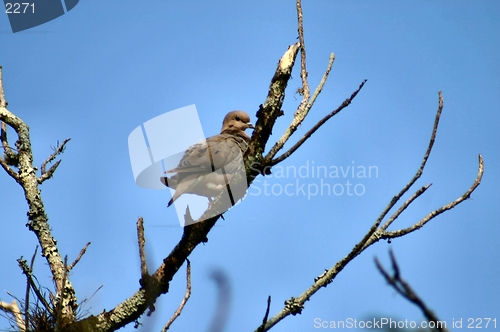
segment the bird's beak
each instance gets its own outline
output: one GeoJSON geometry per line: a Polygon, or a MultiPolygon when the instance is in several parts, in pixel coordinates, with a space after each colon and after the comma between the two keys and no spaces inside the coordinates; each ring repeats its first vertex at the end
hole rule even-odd
{"type": "Polygon", "coordinates": [[[247,126],[247,128],[255,129],[254,125],[250,122],[246,124],[247,126]]]}

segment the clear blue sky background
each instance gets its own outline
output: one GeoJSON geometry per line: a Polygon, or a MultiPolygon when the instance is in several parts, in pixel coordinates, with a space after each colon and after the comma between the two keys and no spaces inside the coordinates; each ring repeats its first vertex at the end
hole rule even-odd
{"type": "MultiPolygon", "coordinates": [[[[443,90],[445,105],[434,150],[417,188],[428,183],[434,184],[391,228],[406,227],[440,206],[458,198],[473,182],[477,173],[479,152],[485,160],[484,180],[471,199],[427,224],[423,229],[390,243],[377,243],[345,268],[328,288],[319,290],[300,315],[284,319],[272,331],[314,331],[314,318],[326,320],[364,319],[375,316],[422,321],[422,313],[388,287],[372,263],[375,256],[387,264],[389,248],[395,250],[403,275],[440,318],[451,324],[453,319],[495,317],[500,328],[499,170],[500,40],[500,4],[495,1],[316,1],[303,4],[310,86],[315,87],[324,72],[331,51],[337,56],[330,78],[310,115],[296,133],[298,138],[328,112],[337,107],[365,78],[369,80],[352,105],[325,125],[301,149],[281,165],[295,167],[306,165],[378,167],[378,177],[322,179],[332,185],[348,181],[365,186],[364,196],[332,195],[251,195],[225,215],[209,235],[209,243],[199,246],[191,256],[193,293],[181,317],[173,324],[173,331],[206,331],[216,303],[216,288],[209,275],[214,268],[226,272],[232,286],[232,305],[227,331],[253,331],[263,319],[268,294],[272,296],[271,316],[281,309],[285,300],[301,294],[321,272],[345,256],[365,233],[395,193],[406,184],[418,168],[427,145],[437,107],[437,90],[443,90]]],[[[100,285],[105,285],[83,308],[95,313],[110,309],[133,294],[139,286],[140,273],[135,224],[138,216],[144,216],[150,269],[154,271],[183,234],[172,208],[167,209],[168,192],[142,189],[135,185],[128,156],[127,137],[134,128],[157,115],[195,103],[206,135],[218,133],[223,116],[232,109],[246,110],[255,122],[255,112],[264,100],[278,60],[297,37],[295,1],[210,2],[138,1],[102,1],[81,1],[71,12],[44,25],[12,35],[6,14],[0,14],[0,57],[9,109],[30,125],[36,165],[40,165],[57,141],[72,137],[55,177],[41,186],[53,233],[63,254],[72,261],[87,241],[93,242],[71,275],[79,300],[90,297],[100,285]]],[[[4,289],[23,298],[25,282],[15,260],[21,256],[31,257],[37,241],[25,227],[27,206],[20,187],[3,171],[0,175],[1,220],[0,245],[0,300],[11,301],[4,289]]],[[[170,292],[159,299],[153,318],[141,319],[144,331],[159,331],[178,305],[185,291],[184,267],[171,283],[170,292]]],[[[286,115],[278,120],[271,141],[276,141],[289,123],[301,97],[293,93],[300,85],[299,71],[295,69],[283,108],[286,115]]],[[[41,284],[51,287],[51,278],[43,258],[37,257],[35,272],[41,284]]],[[[275,185],[275,191],[289,183],[296,184],[296,178],[260,178],[256,186],[275,185]]],[[[320,184],[321,178],[297,179],[306,184],[320,184]]],[[[0,329],[9,327],[6,320],[0,320],[0,329]]],[[[136,331],[130,325],[123,331],[136,331]]]]}

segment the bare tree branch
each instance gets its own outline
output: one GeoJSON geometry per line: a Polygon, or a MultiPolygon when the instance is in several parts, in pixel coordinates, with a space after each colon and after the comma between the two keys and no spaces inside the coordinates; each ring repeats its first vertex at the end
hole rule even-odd
{"type": "MultiPolygon", "coordinates": [[[[0,107],[0,121],[5,122],[9,126],[14,129],[18,137],[16,143],[19,159],[19,170],[17,178],[6,168],[7,173],[12,176],[22,186],[29,209],[27,226],[35,234],[42,249],[42,256],[46,258],[55,283],[56,292],[62,302],[62,311],[65,321],[73,321],[75,317],[75,312],[78,306],[74,289],[69,280],[63,283],[63,279],[65,279],[66,270],[54,238],[51,233],[40,190],[38,187],[39,183],[36,174],[36,167],[33,166],[33,157],[29,129],[25,122],[7,109],[2,85],[0,87],[0,96],[1,100],[0,107]]],[[[1,77],[1,67],[0,69],[0,79],[1,77]]]]}
{"type": "Polygon", "coordinates": [[[317,130],[325,123],[331,118],[337,114],[350,104],[352,101],[363,87],[367,80],[364,80],[360,85],[357,90],[353,92],[351,96],[344,101],[339,107],[327,115],[323,118],[304,135],[294,146],[280,156],[270,162],[269,165],[273,166],[279,163],[287,158],[293,153],[317,130]]]}
{"type": "Polygon", "coordinates": [[[393,221],[397,219],[401,214],[414,200],[422,195],[432,184],[427,184],[421,188],[410,197],[386,222],[383,226],[380,227],[380,229],[385,230],[391,225],[393,221]]]}
{"type": "MultiPolygon", "coordinates": [[[[301,54],[301,73],[302,87],[297,91],[303,96],[302,100],[294,114],[294,117],[291,123],[282,136],[274,145],[265,158],[267,162],[265,163],[270,166],[274,165],[277,163],[272,164],[271,161],[279,150],[281,150],[285,144],[301,124],[309,112],[317,97],[321,92],[330,72],[332,66],[336,56],[332,53],[326,70],[310,101],[310,92],[307,79],[308,73],[306,69],[306,50],[303,29],[303,16],[302,12],[301,1],[297,0],[296,3],[298,23],[298,29],[301,54]]],[[[289,153],[293,153],[294,150],[289,153]]]]}
{"type": "Polygon", "coordinates": [[[423,300],[420,298],[406,281],[402,279],[399,267],[395,258],[394,254],[392,250],[390,250],[390,255],[393,272],[392,276],[384,269],[376,257],[375,259],[375,263],[379,271],[384,277],[389,284],[391,286],[401,295],[409,301],[418,306],[423,313],[426,318],[429,322],[434,322],[434,328],[431,327],[431,330],[443,332],[448,331],[432,310],[430,310],[423,300]]]}
{"type": "MultiPolygon", "coordinates": [[[[172,251],[169,256],[165,258],[162,265],[157,269],[155,273],[141,283],[141,287],[137,292],[110,311],[105,311],[96,316],[90,316],[82,320],[75,322],[72,327],[76,330],[89,326],[93,327],[94,331],[113,331],[130,323],[137,320],[145,311],[148,307],[152,307],[158,296],[167,292],[169,288],[169,283],[180,267],[197,245],[207,241],[207,234],[215,224],[219,216],[209,218],[201,222],[197,222],[191,225],[184,227],[184,232],[180,241],[172,251]]],[[[200,218],[200,220],[205,219],[205,215],[215,215],[221,208],[220,204],[223,200],[216,198],[205,213],[200,218]]]]}
{"type": "Polygon", "coordinates": [[[9,313],[13,316],[17,326],[21,332],[23,332],[27,331],[25,323],[23,321],[22,315],[16,300],[14,299],[10,304],[6,302],[0,301],[0,310],[9,313]]]}
{"type": "Polygon", "coordinates": [[[411,187],[418,180],[422,174],[429,156],[432,150],[435,140],[439,122],[443,107],[443,96],[440,90],[438,93],[438,108],[435,119],[430,140],[426,151],[423,158],[420,166],[418,170],[414,176],[400,192],[395,196],[393,198],[389,204],[380,216],[377,223],[375,227],[377,227],[389,211],[399,200],[411,187]]]}
{"type": "Polygon", "coordinates": [[[306,69],[306,50],[304,37],[303,26],[303,16],[301,4],[301,0],[297,0],[296,3],[298,26],[299,41],[301,46],[301,72],[302,88],[301,92],[303,99],[297,111],[303,110],[307,104],[309,100],[310,95],[310,91],[307,79],[308,73],[306,69]]]}
{"type": "Polygon", "coordinates": [[[38,179],[38,183],[41,184],[46,180],[52,177],[55,171],[61,162],[61,160],[58,161],[53,165],[51,167],[47,172],[46,169],[47,164],[54,160],[56,156],[64,152],[65,148],[65,145],[72,139],[68,138],[67,137],[60,145],[58,141],[58,145],[54,148],[54,152],[42,163],[41,168],[41,175],[38,179]]]}
{"type": "MultiPolygon", "coordinates": [[[[363,239],[358,245],[362,245],[366,247],[379,240],[383,230],[379,230],[379,226],[388,213],[400,199],[420,177],[425,167],[428,158],[432,150],[436,135],[439,122],[443,107],[443,98],[440,90],[438,93],[438,109],[435,118],[430,140],[420,166],[418,170],[414,176],[398,194],[394,196],[367,233],[363,239]],[[371,238],[372,242],[367,241],[371,238]]],[[[393,221],[389,220],[386,227],[388,227],[393,221]]],[[[396,213],[394,219],[400,215],[396,213]]]]}
{"type": "Polygon", "coordinates": [[[425,217],[413,225],[407,228],[388,232],[384,232],[381,236],[382,239],[389,239],[403,236],[423,227],[425,224],[440,214],[444,212],[453,208],[464,201],[470,198],[470,196],[475,189],[480,185],[484,171],[484,164],[483,159],[481,155],[479,155],[479,165],[478,174],[474,182],[468,190],[461,196],[457,199],[445,205],[440,208],[435,210],[430,213],[425,217]]]}
{"type": "Polygon", "coordinates": [[[88,242],[82,249],[77,257],[69,267],[68,265],[68,272],[72,270],[80,260],[86,252],[86,251],[88,247],[91,243],[92,242],[88,242]]]}
{"type": "Polygon", "coordinates": [[[283,114],[281,108],[285,95],[285,90],[300,46],[299,42],[290,46],[278,63],[278,67],[272,79],[266,101],[261,105],[257,114],[257,122],[252,135],[252,139],[245,153],[245,160],[250,160],[247,165],[251,166],[252,170],[246,172],[254,177],[259,173],[259,167],[263,168],[262,159],[263,152],[270,136],[276,119],[283,114]]]}
{"type": "Polygon", "coordinates": [[[312,96],[306,107],[307,113],[311,109],[315,101],[321,92],[328,77],[335,59],[335,54],[331,52],[328,65],[326,70],[318,86],[312,96]]]}
{"type": "Polygon", "coordinates": [[[308,300],[322,287],[326,287],[347,265],[350,262],[367,248],[382,239],[388,239],[402,236],[422,227],[426,223],[441,213],[454,207],[468,198],[481,182],[484,169],[483,161],[481,156],[479,156],[479,168],[477,177],[472,186],[458,199],[434,211],[412,226],[406,229],[389,232],[385,230],[415,199],[421,195],[431,186],[427,185],[418,190],[412,197],[402,205],[388,221],[385,225],[379,228],[382,221],[390,210],[397,202],[410,188],[421,175],[431,151],[435,140],[438,125],[443,106],[443,100],[441,92],[439,92],[439,105],[434,124],[429,144],[419,169],[416,174],[404,188],[394,197],[365,235],[361,241],[357,243],[348,255],[318,277],[314,279],[314,284],[298,297],[293,297],[285,302],[285,307],[268,321],[262,329],[259,326],[260,331],[267,331],[280,321],[291,314],[292,315],[300,314],[304,307],[304,303],[308,300]]]}
{"type": "Polygon", "coordinates": [[[68,138],[67,137],[60,145],[58,141],[57,144],[57,145],[54,149],[53,147],[54,151],[42,164],[41,167],[41,171],[42,175],[46,173],[46,165],[55,159],[57,155],[63,153],[65,149],[65,145],[72,139],[68,138]]]}
{"type": "Polygon", "coordinates": [[[187,263],[186,276],[187,281],[186,292],[184,297],[179,306],[162,330],[162,332],[166,332],[170,327],[175,320],[179,317],[191,294],[191,265],[189,259],[186,259],[187,263]]]}
{"type": "MultiPolygon", "coordinates": [[[[266,156],[265,159],[269,161],[275,156],[278,151],[282,149],[285,144],[297,129],[301,125],[305,118],[307,116],[317,97],[321,92],[330,72],[332,66],[335,58],[335,56],[332,52],[328,65],[328,66],[323,76],[310,101],[305,99],[305,94],[303,100],[295,113],[291,123],[282,136],[274,145],[266,156]]],[[[304,50],[304,47],[300,48],[304,50]]]]}

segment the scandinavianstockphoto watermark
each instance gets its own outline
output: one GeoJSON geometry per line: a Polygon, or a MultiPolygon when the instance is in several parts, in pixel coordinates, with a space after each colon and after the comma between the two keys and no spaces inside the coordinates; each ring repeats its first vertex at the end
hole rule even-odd
{"type": "Polygon", "coordinates": [[[352,161],[350,165],[320,165],[308,160],[303,165],[291,165],[285,166],[277,165],[272,168],[272,174],[254,180],[248,192],[250,195],[257,196],[261,195],[270,196],[305,196],[309,201],[312,197],[319,196],[362,196],[367,192],[366,181],[370,179],[378,178],[379,174],[378,166],[372,165],[359,165],[352,161]],[[278,179],[280,179],[287,179],[284,181],[278,179]]]}

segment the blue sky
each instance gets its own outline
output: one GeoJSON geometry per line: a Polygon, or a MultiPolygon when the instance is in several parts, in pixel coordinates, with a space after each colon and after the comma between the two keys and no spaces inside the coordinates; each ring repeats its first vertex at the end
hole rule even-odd
{"type": "MultiPolygon", "coordinates": [[[[226,272],[232,288],[232,305],[227,331],[253,331],[262,320],[268,295],[272,295],[271,316],[278,312],[287,298],[300,295],[322,271],[343,258],[362,237],[395,193],[413,176],[426,149],[436,111],[438,89],[443,91],[445,105],[436,142],[425,172],[414,189],[431,182],[433,186],[393,224],[392,229],[406,227],[442,205],[461,196],[477,175],[477,154],[482,153],[486,167],[483,182],[469,200],[432,221],[422,229],[390,243],[376,243],[341,272],[334,282],[307,302],[302,315],[285,318],[272,331],[314,331],[314,319],[330,320],[363,319],[375,316],[422,321],[422,313],[388,287],[372,263],[375,256],[388,265],[388,249],[393,249],[406,279],[441,319],[451,324],[453,319],[496,318],[500,326],[499,172],[500,78],[500,4],[495,1],[379,1],[316,1],[303,4],[310,86],[314,88],[323,74],[331,51],[337,55],[330,77],[312,112],[296,133],[295,140],[354,91],[364,78],[369,80],[352,105],[330,121],[281,166],[298,168],[307,164],[330,167],[377,166],[379,176],[336,178],[259,177],[254,188],[262,188],[264,180],[277,191],[288,184],[355,183],[365,189],[364,195],[301,195],[249,194],[241,204],[226,213],[209,235],[209,243],[199,246],[191,256],[193,293],[182,315],[171,328],[175,331],[204,331],[208,327],[216,302],[215,283],[208,277],[213,268],[226,272]]],[[[51,22],[13,35],[6,15],[0,15],[0,57],[9,109],[30,125],[36,165],[40,165],[57,141],[72,137],[55,177],[40,187],[58,248],[72,261],[87,241],[93,242],[71,276],[80,300],[91,296],[100,285],[104,287],[85,306],[92,314],[111,309],[136,291],[140,274],[135,225],[138,216],[144,216],[150,269],[154,271],[182,235],[173,208],[167,208],[169,192],[142,189],[134,184],[126,142],[131,131],[147,120],[180,107],[196,104],[205,135],[218,134],[223,116],[234,108],[247,111],[255,122],[255,113],[264,99],[279,58],[297,38],[295,5],[293,1],[214,2],[132,1],[81,1],[72,11],[51,22]]],[[[25,283],[15,259],[32,255],[37,239],[25,228],[27,207],[21,189],[7,174],[0,174],[2,217],[0,287],[23,298],[25,283]]],[[[159,331],[177,307],[185,290],[184,268],[171,283],[170,292],[159,299],[154,317],[143,320],[143,331],[159,331]]],[[[294,70],[281,116],[270,140],[275,142],[290,122],[301,97],[294,92],[300,85],[299,70],[294,70]]],[[[34,268],[40,283],[52,286],[44,258],[38,257],[34,268]]],[[[0,329],[8,327],[6,320],[0,320],[0,329]]],[[[5,292],[0,299],[11,301],[5,292]]],[[[130,326],[123,331],[136,331],[130,326]]]]}

